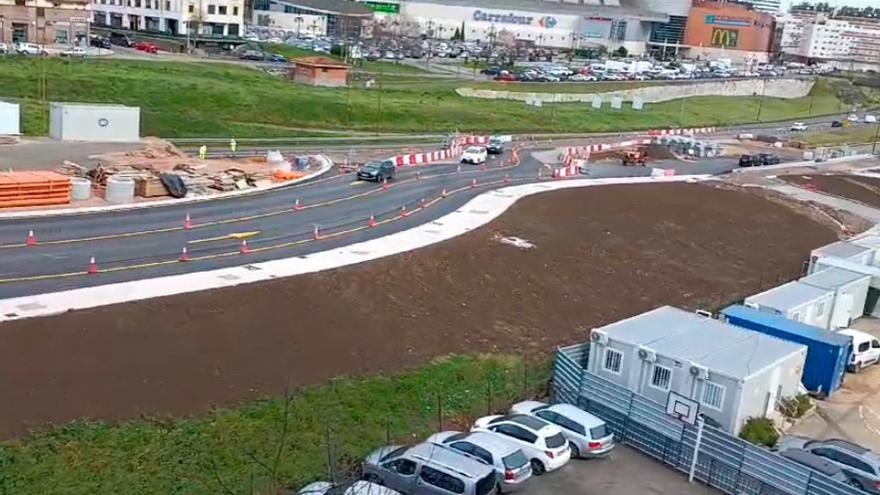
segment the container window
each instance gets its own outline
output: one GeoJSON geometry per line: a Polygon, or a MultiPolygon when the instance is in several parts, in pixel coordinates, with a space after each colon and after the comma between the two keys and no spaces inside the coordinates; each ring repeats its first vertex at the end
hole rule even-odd
{"type": "Polygon", "coordinates": [[[652,387],[665,391],[669,391],[671,380],[672,370],[669,368],[654,364],[653,369],[651,383],[652,387]]]}
{"type": "Polygon", "coordinates": [[[621,367],[623,354],[617,350],[606,348],[605,350],[604,369],[612,373],[619,374],[621,373],[621,367]]]}
{"type": "Polygon", "coordinates": [[[823,302],[817,305],[816,316],[821,318],[824,314],[825,310],[825,303],[823,302]]]}
{"type": "Polygon", "coordinates": [[[721,411],[725,392],[725,387],[723,386],[707,380],[704,384],[701,403],[710,408],[721,411]]]}

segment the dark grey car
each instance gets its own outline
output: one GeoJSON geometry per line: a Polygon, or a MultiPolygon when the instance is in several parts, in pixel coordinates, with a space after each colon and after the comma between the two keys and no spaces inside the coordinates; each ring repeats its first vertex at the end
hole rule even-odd
{"type": "Polygon", "coordinates": [[[778,446],[778,450],[783,453],[787,451],[796,449],[803,450],[826,460],[839,467],[845,474],[849,483],[869,493],[880,494],[880,456],[873,452],[857,444],[842,439],[818,440],[797,436],[787,436],[780,439],[778,446]]]}

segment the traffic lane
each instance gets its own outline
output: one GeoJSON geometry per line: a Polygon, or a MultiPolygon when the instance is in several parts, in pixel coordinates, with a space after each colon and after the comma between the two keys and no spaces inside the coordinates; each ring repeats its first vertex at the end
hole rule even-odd
{"type": "Polygon", "coordinates": [[[586,460],[574,459],[558,471],[548,473],[539,478],[534,476],[519,494],[526,495],[559,495],[563,494],[602,495],[672,494],[677,495],[717,495],[722,493],[698,483],[690,484],[682,473],[672,470],[631,448],[623,445],[618,445],[609,455],[603,458],[586,460]]]}
{"type": "MultiPolygon", "coordinates": [[[[282,247],[240,255],[235,245],[226,244],[222,248],[225,252],[220,256],[205,260],[191,261],[187,263],[177,261],[176,256],[163,260],[164,264],[100,273],[91,276],[85,273],[87,265],[82,265],[76,274],[68,277],[0,283],[0,297],[5,298],[80,288],[191,272],[195,272],[246,265],[252,263],[282,258],[303,257],[315,252],[342,248],[352,244],[384,236],[430,222],[459,208],[472,198],[489,190],[504,186],[503,178],[490,185],[484,183],[475,188],[466,187],[460,192],[437,201],[425,210],[412,212],[407,217],[381,224],[373,228],[366,227],[366,219],[352,223],[354,232],[343,235],[326,237],[314,242],[310,234],[294,242],[288,242],[282,247]]],[[[534,182],[534,177],[510,179],[512,184],[534,182]]],[[[253,244],[255,249],[267,247],[256,240],[253,244]]],[[[231,283],[235,280],[224,277],[221,283],[231,283]]],[[[324,234],[331,234],[339,229],[327,229],[324,234]]],[[[99,270],[104,268],[98,259],[99,270]]]]}

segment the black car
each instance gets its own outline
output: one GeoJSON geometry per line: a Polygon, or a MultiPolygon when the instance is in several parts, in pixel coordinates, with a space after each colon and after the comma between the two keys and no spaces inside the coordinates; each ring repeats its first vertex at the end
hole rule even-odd
{"type": "Polygon", "coordinates": [[[481,74],[487,75],[490,76],[496,76],[500,74],[502,70],[500,67],[495,66],[491,66],[481,70],[481,74]]]}
{"type": "Polygon", "coordinates": [[[747,154],[743,154],[740,158],[738,163],[739,167],[747,167],[756,166],[760,165],[760,163],[755,156],[747,154]]]}
{"type": "Polygon", "coordinates": [[[760,153],[758,156],[758,160],[761,165],[775,165],[781,163],[779,157],[774,154],[766,153],[760,153]]]}
{"type": "Polygon", "coordinates": [[[134,45],[134,41],[125,34],[117,33],[114,32],[109,35],[109,40],[111,44],[127,47],[131,47],[134,45]]]}
{"type": "Polygon", "coordinates": [[[394,177],[396,169],[395,163],[391,160],[383,160],[379,161],[372,161],[367,163],[358,170],[356,176],[358,180],[363,180],[380,182],[394,177]]]}
{"type": "Polygon", "coordinates": [[[831,127],[834,128],[839,128],[843,127],[843,122],[838,120],[836,120],[831,123],[831,127]]]}
{"type": "Polygon", "coordinates": [[[503,154],[504,150],[503,141],[496,139],[490,139],[489,143],[487,144],[486,149],[488,154],[494,154],[496,155],[503,154]]]}
{"type": "Polygon", "coordinates": [[[90,46],[100,48],[107,49],[111,49],[111,43],[109,39],[101,36],[92,35],[89,42],[90,46]]]}

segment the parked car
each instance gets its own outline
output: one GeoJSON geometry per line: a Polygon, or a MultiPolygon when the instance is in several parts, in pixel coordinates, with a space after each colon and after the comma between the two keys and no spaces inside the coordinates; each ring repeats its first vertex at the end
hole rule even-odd
{"type": "Polygon", "coordinates": [[[304,487],[297,492],[298,495],[400,495],[400,492],[368,481],[358,480],[351,484],[346,484],[342,485],[321,481],[312,483],[304,487]]]}
{"type": "Polygon", "coordinates": [[[855,114],[850,114],[847,118],[848,121],[852,123],[855,123],[859,121],[859,119],[857,115],[855,114]]]}
{"type": "Polygon", "coordinates": [[[533,473],[538,476],[561,467],[569,461],[571,453],[568,444],[559,428],[541,419],[531,416],[520,414],[496,415],[488,416],[478,419],[473,426],[472,431],[486,431],[507,438],[519,446],[530,460],[533,473]]]}
{"type": "Polygon", "coordinates": [[[739,159],[738,166],[741,167],[749,167],[761,165],[756,159],[754,155],[746,154],[742,154],[739,159]]]}
{"type": "Polygon", "coordinates": [[[263,52],[256,50],[245,50],[240,54],[239,58],[242,60],[258,61],[262,61],[266,58],[263,52]]]}
{"type": "Polygon", "coordinates": [[[367,456],[362,467],[365,480],[391,488],[410,495],[449,495],[450,493],[462,495],[488,495],[496,493],[498,485],[495,472],[493,468],[450,449],[429,443],[422,443],[412,447],[390,446],[378,449],[367,456]]]}
{"type": "Polygon", "coordinates": [[[517,77],[513,74],[506,72],[502,72],[496,76],[495,75],[494,80],[498,81],[507,82],[513,82],[517,80],[517,77]]]}
{"type": "Polygon", "coordinates": [[[114,32],[109,35],[109,40],[111,44],[120,46],[129,47],[133,47],[135,43],[130,37],[124,34],[114,32]]]}
{"type": "Polygon", "coordinates": [[[495,154],[493,155],[503,154],[504,150],[504,144],[501,140],[496,138],[492,138],[486,146],[486,150],[488,154],[495,154]]]}
{"type": "Polygon", "coordinates": [[[2,42],[0,42],[0,54],[6,54],[9,52],[9,48],[7,44],[2,42]]]}
{"type": "Polygon", "coordinates": [[[468,147],[461,156],[460,161],[462,163],[478,164],[482,164],[486,162],[488,153],[486,147],[476,146],[468,147]]]}
{"type": "Polygon", "coordinates": [[[455,450],[464,455],[491,466],[495,470],[501,491],[506,493],[521,488],[532,475],[532,470],[530,462],[519,447],[508,440],[488,433],[480,432],[465,432],[447,431],[432,435],[425,441],[455,450]]]}
{"type": "Polygon", "coordinates": [[[149,42],[143,41],[137,41],[133,46],[136,50],[145,52],[153,54],[158,53],[159,50],[157,46],[149,42]]]}
{"type": "Polygon", "coordinates": [[[286,63],[288,62],[287,58],[280,54],[275,53],[270,55],[268,60],[271,62],[276,63],[286,63]]]}
{"type": "Polygon", "coordinates": [[[804,450],[794,448],[780,452],[780,455],[792,461],[802,465],[810,469],[842,483],[849,483],[849,480],[841,468],[822,457],[820,457],[804,450]]]}
{"type": "Polygon", "coordinates": [[[851,372],[858,372],[867,367],[880,362],[880,340],[870,334],[860,331],[852,329],[844,329],[837,332],[841,334],[850,336],[852,339],[852,347],[853,351],[850,357],[850,361],[847,365],[847,370],[851,372]]]}
{"type": "Polygon", "coordinates": [[[776,447],[781,452],[794,449],[802,450],[824,459],[839,467],[847,477],[848,483],[869,493],[880,493],[880,456],[873,452],[857,444],[842,439],[816,440],[799,436],[785,436],[780,439],[776,447]]]}
{"type": "Polygon", "coordinates": [[[492,66],[481,70],[480,73],[489,76],[495,76],[499,75],[502,71],[501,67],[496,66],[492,66]]]}
{"type": "Polygon", "coordinates": [[[866,123],[877,123],[878,121],[877,117],[875,115],[867,114],[866,116],[865,114],[863,121],[866,123]]]}
{"type": "Polygon", "coordinates": [[[790,130],[793,132],[803,132],[807,131],[807,127],[804,123],[800,122],[796,122],[791,126],[790,130]]]}
{"type": "Polygon", "coordinates": [[[832,120],[831,127],[834,128],[840,128],[844,126],[842,122],[838,120],[834,120],[833,122],[832,120]]]}
{"type": "Polygon", "coordinates": [[[569,404],[560,404],[550,405],[536,401],[525,401],[512,405],[511,414],[524,414],[534,416],[553,424],[560,428],[564,436],[568,440],[572,457],[595,457],[605,455],[615,447],[613,432],[612,434],[604,421],[589,413],[569,404]]]}
{"type": "Polygon", "coordinates": [[[21,55],[33,55],[37,56],[42,55],[47,55],[47,51],[41,46],[33,43],[20,42],[15,44],[14,47],[15,52],[21,55]]]}
{"type": "Polygon", "coordinates": [[[83,57],[87,56],[87,52],[84,48],[80,47],[71,47],[60,52],[61,57],[83,57]]]}
{"type": "Polygon", "coordinates": [[[758,160],[761,165],[774,165],[782,163],[780,159],[777,155],[769,153],[758,153],[758,160]]]}
{"type": "Polygon", "coordinates": [[[90,46],[100,48],[106,49],[110,49],[112,45],[108,38],[96,35],[92,35],[89,42],[90,46]]]}
{"type": "Polygon", "coordinates": [[[357,180],[362,180],[380,182],[394,177],[396,170],[396,164],[391,160],[379,160],[368,162],[358,170],[356,176],[357,180]]]}

